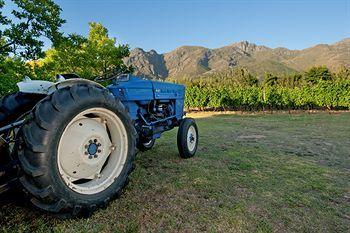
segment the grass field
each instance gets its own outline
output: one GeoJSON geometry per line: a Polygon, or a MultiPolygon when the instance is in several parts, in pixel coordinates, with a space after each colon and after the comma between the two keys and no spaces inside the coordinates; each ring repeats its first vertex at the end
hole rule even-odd
{"type": "Polygon", "coordinates": [[[109,232],[113,231],[120,232],[203,232],[350,232],[350,113],[336,114],[320,113],[312,114],[240,115],[226,115],[210,116],[197,119],[200,133],[199,149],[195,158],[187,160],[178,159],[176,143],[176,131],[168,132],[158,141],[152,151],[138,155],[136,163],[137,167],[131,177],[131,181],[121,198],[115,201],[106,209],[97,211],[90,219],[59,220],[38,212],[16,200],[2,204],[0,216],[1,231],[36,231],[47,232],[51,229],[56,232],[109,232]]]}

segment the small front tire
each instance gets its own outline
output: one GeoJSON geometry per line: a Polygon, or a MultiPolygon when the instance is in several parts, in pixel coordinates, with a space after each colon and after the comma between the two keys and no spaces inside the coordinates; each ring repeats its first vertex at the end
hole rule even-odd
{"type": "Polygon", "coordinates": [[[141,140],[137,143],[137,147],[140,151],[144,152],[152,149],[155,143],[155,139],[150,139],[152,140],[145,141],[141,140]]]}
{"type": "Polygon", "coordinates": [[[183,158],[190,158],[194,156],[197,150],[198,144],[198,128],[196,124],[194,119],[190,118],[184,118],[181,122],[179,128],[177,138],[177,143],[180,157],[183,158]]]}

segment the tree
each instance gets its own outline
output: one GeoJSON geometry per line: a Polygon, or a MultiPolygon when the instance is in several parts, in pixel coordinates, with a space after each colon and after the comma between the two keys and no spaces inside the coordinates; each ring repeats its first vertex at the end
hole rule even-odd
{"type": "Polygon", "coordinates": [[[28,66],[26,66],[22,60],[18,58],[4,57],[3,57],[0,62],[0,97],[6,94],[16,91],[17,89],[16,83],[23,79],[24,76],[27,75],[31,74],[31,71],[28,66]]]}
{"type": "Polygon", "coordinates": [[[330,80],[332,79],[332,75],[328,68],[325,66],[320,66],[316,67],[313,67],[306,71],[305,76],[305,80],[310,83],[313,84],[314,84],[321,80],[330,80]]]}
{"type": "Polygon", "coordinates": [[[293,88],[299,86],[301,86],[303,83],[302,75],[297,73],[293,73],[295,74],[286,74],[279,76],[277,81],[280,86],[289,88],[293,88]]]}
{"type": "MultiPolygon", "coordinates": [[[[21,57],[25,59],[36,59],[43,55],[42,48],[44,44],[43,39],[45,37],[55,44],[59,42],[62,37],[62,33],[59,30],[65,20],[61,19],[60,16],[61,8],[51,0],[12,0],[16,7],[12,11],[12,18],[4,16],[0,13],[0,26],[5,29],[0,30],[0,55],[5,56],[12,54],[17,57],[21,57]]],[[[4,1],[0,0],[0,10],[4,5],[4,1]]]]}
{"type": "Polygon", "coordinates": [[[37,77],[43,79],[47,79],[54,78],[56,74],[61,73],[76,73],[81,75],[84,77],[90,74],[86,65],[86,45],[87,39],[84,37],[76,34],[72,34],[68,36],[63,38],[62,38],[59,44],[54,48],[50,49],[46,51],[44,59],[37,60],[30,63],[33,70],[37,77]]]}
{"type": "Polygon", "coordinates": [[[44,70],[51,76],[58,73],[76,73],[84,78],[91,78],[113,69],[117,69],[123,72],[127,72],[131,71],[131,67],[127,67],[123,62],[123,58],[129,55],[129,49],[128,45],[118,45],[115,38],[109,38],[107,29],[98,23],[89,23],[90,28],[88,38],[74,34],[73,34],[61,40],[60,44],[51,49],[46,52],[46,56],[43,60],[39,61],[35,64],[39,69],[44,70]]]}
{"type": "Polygon", "coordinates": [[[234,73],[236,84],[239,86],[247,87],[256,86],[258,85],[258,79],[254,76],[251,74],[250,74],[248,70],[244,68],[237,68],[234,73]]]}
{"type": "MultiPolygon", "coordinates": [[[[3,25],[9,23],[8,19],[7,18],[7,17],[2,14],[2,11],[0,11],[0,25],[3,25]]],[[[3,0],[0,0],[0,9],[2,9],[4,7],[5,3],[3,0]]],[[[2,33],[0,30],[0,37],[1,39],[2,35],[1,33],[2,33]]]]}
{"type": "Polygon", "coordinates": [[[263,83],[264,86],[273,86],[277,85],[278,77],[270,73],[266,73],[265,76],[263,83]]]}
{"type": "Polygon", "coordinates": [[[347,67],[343,65],[339,67],[335,75],[336,80],[350,80],[350,69],[347,67]]]}
{"type": "Polygon", "coordinates": [[[89,24],[90,28],[86,49],[87,53],[87,59],[92,69],[92,74],[97,74],[107,72],[108,70],[115,69],[125,70],[129,69],[125,65],[122,59],[130,54],[128,45],[116,45],[116,38],[108,38],[108,30],[99,23],[93,22],[89,24]]]}

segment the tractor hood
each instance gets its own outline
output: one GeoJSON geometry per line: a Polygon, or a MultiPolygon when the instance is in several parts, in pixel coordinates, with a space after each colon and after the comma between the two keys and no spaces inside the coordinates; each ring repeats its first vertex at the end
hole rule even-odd
{"type": "Polygon", "coordinates": [[[158,81],[152,81],[147,79],[143,79],[137,76],[129,75],[128,79],[124,81],[116,81],[111,85],[107,87],[114,95],[119,97],[123,101],[144,101],[158,99],[162,100],[162,99],[166,100],[171,99],[184,99],[185,91],[185,87],[182,85],[158,81]]]}

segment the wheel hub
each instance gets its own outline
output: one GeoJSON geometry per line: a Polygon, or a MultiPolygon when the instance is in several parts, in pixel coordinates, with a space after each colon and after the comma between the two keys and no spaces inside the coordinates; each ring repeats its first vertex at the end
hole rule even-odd
{"type": "Polygon", "coordinates": [[[116,113],[104,108],[90,108],[76,115],[66,127],[61,137],[58,149],[58,155],[57,160],[60,174],[67,186],[76,192],[84,194],[93,194],[101,192],[110,186],[116,179],[122,171],[125,165],[128,154],[128,138],[126,129],[122,121],[116,113]]]}
{"type": "Polygon", "coordinates": [[[193,151],[195,149],[197,141],[197,133],[194,127],[192,126],[190,126],[187,133],[187,146],[190,151],[193,151]]]}
{"type": "Polygon", "coordinates": [[[97,152],[97,148],[98,148],[96,144],[94,143],[93,143],[89,145],[88,148],[88,153],[91,155],[95,155],[97,152]]]}
{"type": "Polygon", "coordinates": [[[85,147],[86,148],[85,155],[87,155],[89,159],[96,158],[100,155],[101,155],[102,149],[101,151],[101,146],[102,146],[100,142],[96,139],[90,140],[89,139],[89,144],[86,144],[85,147]]]}
{"type": "Polygon", "coordinates": [[[98,175],[111,151],[112,144],[108,135],[105,124],[100,120],[88,118],[80,119],[70,125],[66,132],[67,137],[63,138],[61,142],[63,147],[62,153],[61,164],[64,171],[70,178],[71,180],[84,179],[91,179],[98,175]]]}
{"type": "Polygon", "coordinates": [[[190,143],[193,143],[195,140],[195,138],[193,134],[190,134],[189,139],[190,139],[190,143]]]}

